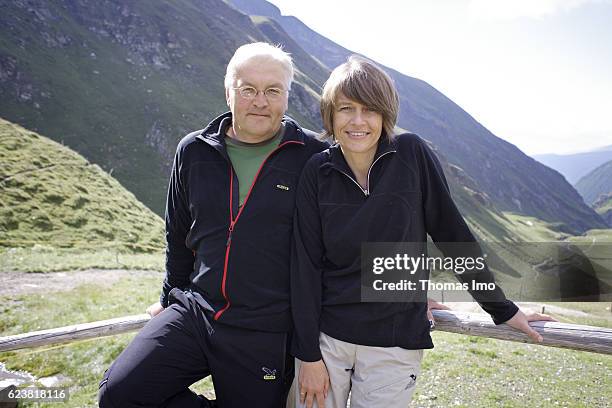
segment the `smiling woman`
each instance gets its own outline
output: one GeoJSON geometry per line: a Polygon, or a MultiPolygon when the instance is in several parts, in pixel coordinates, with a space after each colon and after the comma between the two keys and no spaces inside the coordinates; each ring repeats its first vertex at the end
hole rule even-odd
{"type": "MultiPolygon", "coordinates": [[[[359,57],[352,57],[333,71],[325,85],[321,102],[321,111],[326,131],[338,143],[312,157],[304,167],[297,190],[294,229],[294,257],[291,267],[291,297],[294,328],[292,351],[297,358],[299,395],[296,401],[308,407],[345,408],[350,394],[352,408],[405,407],[410,403],[420,371],[423,350],[433,347],[430,331],[432,323],[427,316],[426,287],[408,301],[398,302],[392,295],[378,302],[363,302],[362,281],[362,243],[426,243],[428,234],[445,256],[459,258],[463,255],[449,249],[447,243],[474,243],[475,239],[453,201],[439,161],[424,141],[414,134],[395,135],[393,131],[399,106],[397,92],[389,76],[372,62],[359,57]]],[[[541,336],[527,325],[527,320],[549,319],[541,315],[526,317],[495,283],[490,271],[486,267],[468,276],[456,274],[457,278],[498,324],[505,322],[541,342],[541,336]]]]}

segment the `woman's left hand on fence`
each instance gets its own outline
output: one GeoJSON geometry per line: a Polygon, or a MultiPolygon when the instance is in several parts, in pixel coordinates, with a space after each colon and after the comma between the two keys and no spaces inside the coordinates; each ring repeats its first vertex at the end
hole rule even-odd
{"type": "Polygon", "coordinates": [[[540,343],[543,339],[541,335],[536,331],[530,327],[528,322],[533,321],[558,321],[550,316],[546,314],[537,313],[533,312],[529,312],[525,313],[519,309],[515,315],[505,323],[508,325],[523,332],[529,336],[533,341],[540,343]]]}

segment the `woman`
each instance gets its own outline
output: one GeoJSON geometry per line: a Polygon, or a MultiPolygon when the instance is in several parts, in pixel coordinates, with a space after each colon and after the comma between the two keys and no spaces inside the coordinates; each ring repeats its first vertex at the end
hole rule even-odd
{"type": "MultiPolygon", "coordinates": [[[[393,135],[399,107],[399,97],[389,76],[370,61],[354,56],[333,71],[323,90],[321,109],[326,135],[333,137],[336,143],[327,150],[314,156],[305,166],[298,189],[294,236],[294,260],[292,266],[292,304],[296,336],[291,350],[297,358],[297,400],[310,408],[315,401],[319,407],[345,408],[350,390],[352,407],[406,407],[411,399],[419,372],[424,349],[432,348],[426,302],[360,302],[361,268],[361,243],[366,242],[425,242],[428,233],[436,243],[453,242],[476,242],[452,200],[439,162],[423,140],[412,134],[393,135]]],[[[535,314],[527,317],[496,287],[494,301],[480,303],[497,324],[506,323],[527,333],[536,341],[541,341],[540,335],[529,327],[528,320],[549,320],[547,316],[535,314]]],[[[487,268],[476,279],[483,282],[494,281],[487,268]]]]}

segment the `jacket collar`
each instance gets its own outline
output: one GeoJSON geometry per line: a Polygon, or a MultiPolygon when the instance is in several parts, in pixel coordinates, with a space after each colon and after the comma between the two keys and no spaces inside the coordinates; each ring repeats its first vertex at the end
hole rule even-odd
{"type": "MultiPolygon", "coordinates": [[[[218,151],[226,158],[228,159],[225,139],[225,135],[228,127],[231,126],[232,120],[232,112],[225,112],[211,121],[196,137],[198,139],[205,142],[218,151]]],[[[304,144],[305,135],[302,129],[295,120],[285,115],[282,119],[286,127],[281,143],[281,144],[288,141],[295,141],[304,144]]]]}
{"type": "MultiPolygon", "coordinates": [[[[353,174],[344,156],[338,143],[334,143],[329,149],[329,160],[324,163],[320,168],[328,170],[335,169],[349,174],[353,174]]],[[[390,142],[383,132],[379,140],[373,162],[374,164],[378,159],[378,158],[388,153],[393,153],[397,152],[397,142],[395,136],[390,142]]]]}

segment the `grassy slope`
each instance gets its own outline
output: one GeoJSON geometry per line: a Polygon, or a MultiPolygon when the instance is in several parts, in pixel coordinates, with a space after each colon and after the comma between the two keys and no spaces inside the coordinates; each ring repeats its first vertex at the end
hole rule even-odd
{"type": "MultiPolygon", "coordinates": [[[[591,230],[582,236],[568,238],[568,241],[581,244],[582,252],[589,257],[592,267],[598,278],[603,282],[608,285],[608,288],[612,288],[612,229],[601,229],[597,230],[591,230]]],[[[611,296],[608,293],[608,298],[611,296]]]]}
{"type": "Polygon", "coordinates": [[[612,210],[612,195],[611,195],[606,199],[601,201],[595,209],[599,214],[603,214],[607,212],[612,210]]]}
{"type": "Polygon", "coordinates": [[[165,258],[162,250],[150,253],[133,253],[130,248],[106,243],[100,245],[96,248],[85,249],[81,248],[58,248],[46,245],[35,245],[29,248],[0,248],[0,273],[7,271],[34,272],[47,272],[95,269],[139,269],[163,271],[165,258]]]}
{"type": "Polygon", "coordinates": [[[489,339],[443,333],[434,333],[435,350],[427,353],[423,362],[422,382],[418,385],[412,407],[447,407],[451,406],[488,408],[492,406],[515,407],[594,407],[605,406],[612,396],[609,386],[612,357],[594,354],[500,341],[489,339]]]}
{"type": "Polygon", "coordinates": [[[600,195],[604,195],[612,192],[612,159],[596,168],[583,177],[576,183],[575,187],[584,199],[585,203],[592,204],[597,200],[600,195]]]}
{"type": "Polygon", "coordinates": [[[594,208],[597,213],[608,222],[608,226],[609,224],[612,228],[612,191],[605,196],[600,197],[594,205],[594,208]]]}
{"type": "Polygon", "coordinates": [[[92,164],[70,149],[22,127],[0,119],[0,160],[3,165],[0,170],[0,247],[31,247],[35,244],[63,248],[93,249],[116,248],[127,251],[158,252],[163,248],[163,221],[116,181],[97,166],[92,164]]]}

